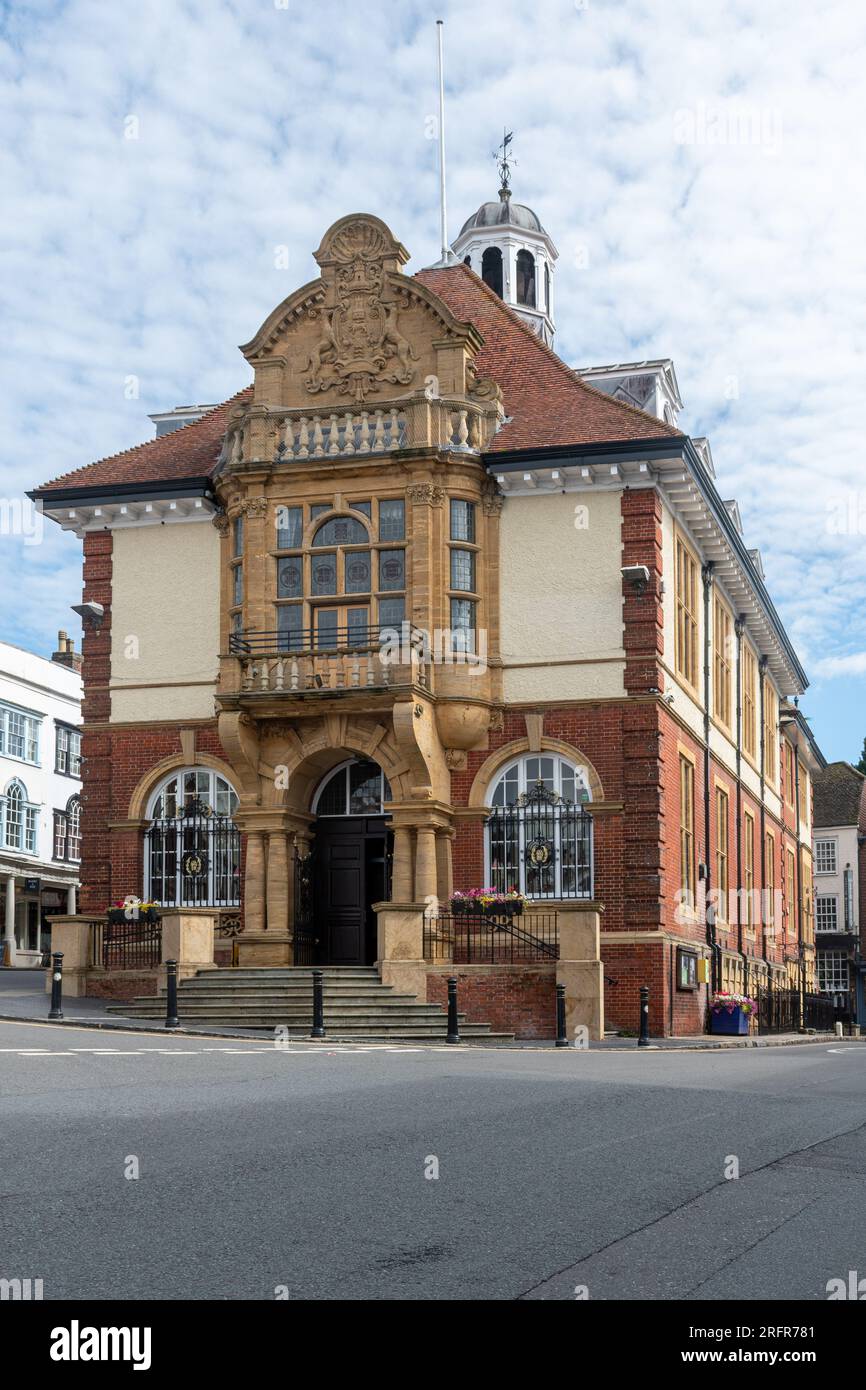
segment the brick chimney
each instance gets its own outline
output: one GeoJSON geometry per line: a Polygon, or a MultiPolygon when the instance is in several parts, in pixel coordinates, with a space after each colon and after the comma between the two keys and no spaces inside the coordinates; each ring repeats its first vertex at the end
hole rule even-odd
{"type": "Polygon", "coordinates": [[[70,668],[76,672],[81,672],[83,658],[81,653],[75,651],[74,639],[70,638],[65,631],[61,630],[58,633],[58,648],[52,655],[51,660],[59,664],[70,668]]]}

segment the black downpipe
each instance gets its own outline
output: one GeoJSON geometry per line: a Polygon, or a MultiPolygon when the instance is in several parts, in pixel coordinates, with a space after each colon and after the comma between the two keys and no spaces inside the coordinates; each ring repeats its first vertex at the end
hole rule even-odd
{"type": "MultiPolygon", "coordinates": [[[[710,810],[711,797],[710,772],[710,598],[713,581],[714,562],[707,562],[702,568],[704,608],[704,655],[703,664],[704,686],[703,714],[705,751],[704,760],[704,810],[705,832],[704,878],[705,898],[707,903],[712,884],[710,810]]],[[[708,905],[705,912],[707,945],[710,949],[711,969],[711,993],[715,993],[719,987],[718,948],[716,936],[716,912],[708,905]]]]}

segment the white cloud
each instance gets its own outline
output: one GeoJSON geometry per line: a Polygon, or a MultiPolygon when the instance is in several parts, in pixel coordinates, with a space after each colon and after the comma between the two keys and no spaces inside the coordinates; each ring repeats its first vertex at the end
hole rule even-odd
{"type": "MultiPolygon", "coordinates": [[[[785,0],[648,3],[481,0],[444,4],[448,76],[449,201],[452,233],[497,184],[491,154],[504,124],[516,130],[515,195],[536,207],[562,252],[557,275],[559,350],[580,365],[645,355],[673,355],[686,404],[685,427],[712,440],[722,494],[740,499],[747,543],[761,548],[772,594],[808,666],[820,675],[818,735],[840,736],[829,683],[866,647],[866,545],[828,526],[828,501],[863,488],[861,415],[866,275],[862,250],[863,175],[856,154],[862,122],[861,73],[866,17],[846,0],[796,7],[785,0]],[[710,143],[709,130],[731,131],[744,111],[766,135],[764,143],[710,143]],[[683,111],[693,112],[696,143],[681,144],[683,111]],[[574,251],[587,245],[590,265],[581,270],[574,251]]],[[[410,270],[437,257],[436,150],[424,127],[436,104],[434,15],[427,5],[244,4],[237,0],[153,0],[135,7],[71,0],[63,8],[36,4],[8,13],[0,55],[1,172],[5,209],[2,498],[150,436],[146,412],[184,402],[223,399],[249,379],[235,344],[247,340],[278,301],[315,272],[310,253],[331,221],[349,211],[370,210],[385,218],[414,255],[410,270]],[[141,379],[140,400],[123,397],[128,375],[141,379]],[[277,245],[289,246],[289,270],[274,265],[277,245]],[[138,120],[137,139],[125,139],[130,115],[138,120]]],[[[5,607],[4,636],[46,648],[78,597],[77,544],[48,526],[38,567],[28,558],[29,596],[5,607]]],[[[21,545],[0,543],[0,586],[20,597],[21,545]]],[[[842,720],[850,743],[860,746],[860,717],[853,702],[842,720]]]]}

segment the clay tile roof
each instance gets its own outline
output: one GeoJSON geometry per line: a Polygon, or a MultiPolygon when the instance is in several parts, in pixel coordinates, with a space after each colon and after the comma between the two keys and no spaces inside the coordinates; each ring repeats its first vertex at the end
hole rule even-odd
{"type": "Polygon", "coordinates": [[[37,490],[37,496],[66,488],[110,486],[125,483],[154,483],[209,476],[216,466],[231,409],[252,396],[251,385],[192,423],[114,455],[82,467],[45,484],[37,490]]]}
{"type": "MultiPolygon", "coordinates": [[[[473,322],[485,340],[476,360],[479,375],[492,377],[502,387],[506,412],[513,420],[495,437],[491,452],[668,437],[682,433],[637,408],[615,400],[582,381],[473,271],[461,263],[447,269],[423,270],[415,277],[440,297],[459,320],[473,322]]],[[[34,492],[35,497],[64,489],[155,483],[211,476],[217,463],[230,409],[253,396],[249,386],[195,422],[124,451],[82,467],[45,484],[34,492]]]]}
{"type": "Polygon", "coordinates": [[[860,824],[862,815],[866,809],[866,778],[855,768],[844,760],[829,764],[813,777],[813,824],[815,828],[860,824]]]}
{"type": "Polygon", "coordinates": [[[479,375],[493,377],[502,387],[506,414],[514,418],[494,439],[491,452],[533,448],[646,439],[669,438],[682,432],[646,412],[615,400],[584,382],[464,263],[447,268],[422,270],[414,277],[438,295],[459,320],[473,322],[485,340],[476,360],[479,375]]]}

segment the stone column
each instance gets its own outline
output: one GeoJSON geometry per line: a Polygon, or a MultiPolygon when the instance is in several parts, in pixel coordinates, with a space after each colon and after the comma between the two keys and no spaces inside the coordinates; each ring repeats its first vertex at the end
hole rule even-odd
{"type": "Polygon", "coordinates": [[[447,910],[453,891],[452,841],[455,833],[449,829],[438,829],[436,835],[437,889],[439,898],[447,910]]]}
{"type": "Polygon", "coordinates": [[[77,890],[76,885],[71,885],[67,892],[67,915],[72,916],[76,915],[77,909],[77,890]]]}
{"type": "Polygon", "coordinates": [[[250,933],[263,931],[265,926],[265,878],[264,837],[261,831],[252,831],[247,834],[244,898],[244,909],[245,931],[250,933]]]}
{"type": "Polygon", "coordinates": [[[413,875],[411,829],[403,825],[395,825],[394,836],[391,900],[395,902],[404,903],[413,901],[413,875]]]}
{"type": "Polygon", "coordinates": [[[12,967],[16,964],[15,917],[15,879],[13,875],[9,875],[6,881],[5,901],[4,948],[3,955],[6,963],[12,967]]]}
{"type": "Polygon", "coordinates": [[[437,896],[437,875],[436,830],[430,826],[419,826],[416,832],[417,840],[415,874],[415,900],[424,903],[437,896]]]}
{"type": "Polygon", "coordinates": [[[287,837],[285,830],[273,830],[268,835],[267,886],[267,929],[282,932],[287,931],[289,918],[288,893],[289,887],[287,837]]]}

